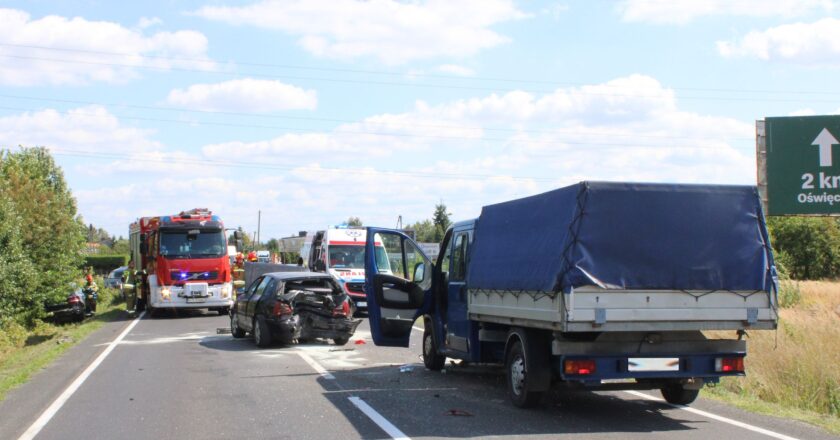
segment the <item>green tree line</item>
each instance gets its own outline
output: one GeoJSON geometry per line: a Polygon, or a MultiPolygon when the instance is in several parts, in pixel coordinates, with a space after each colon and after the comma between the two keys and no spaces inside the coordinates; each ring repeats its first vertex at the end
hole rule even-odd
{"type": "Polygon", "coordinates": [[[64,299],[67,295],[70,285],[81,276],[82,252],[88,230],[78,215],[76,203],[60,169],[45,147],[0,151],[0,328],[11,322],[31,326],[44,315],[44,302],[64,299]]]}

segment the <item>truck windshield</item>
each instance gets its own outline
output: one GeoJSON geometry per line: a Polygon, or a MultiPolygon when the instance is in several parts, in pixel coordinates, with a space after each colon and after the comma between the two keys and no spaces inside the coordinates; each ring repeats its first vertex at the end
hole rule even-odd
{"type": "Polygon", "coordinates": [[[223,232],[219,230],[198,230],[198,234],[185,231],[162,231],[160,241],[160,255],[170,258],[208,258],[225,256],[227,252],[227,248],[223,232]]]}
{"type": "Polygon", "coordinates": [[[349,245],[329,245],[329,261],[330,267],[338,269],[342,268],[359,269],[364,269],[364,246],[362,245],[357,246],[349,245]]]}

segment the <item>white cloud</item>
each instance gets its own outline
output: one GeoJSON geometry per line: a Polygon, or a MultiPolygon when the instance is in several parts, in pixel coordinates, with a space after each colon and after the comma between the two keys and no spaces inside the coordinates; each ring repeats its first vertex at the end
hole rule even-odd
{"type": "Polygon", "coordinates": [[[467,0],[455,2],[444,0],[432,0],[405,2],[394,0],[295,0],[287,1],[265,0],[245,6],[234,7],[218,6],[205,6],[196,11],[197,16],[238,25],[253,26],[281,31],[298,38],[298,44],[307,51],[319,57],[346,59],[365,57],[374,57],[386,64],[394,65],[416,60],[440,57],[465,57],[508,42],[509,38],[489,29],[497,24],[526,17],[510,0],[467,0]]]}
{"type": "Polygon", "coordinates": [[[447,73],[459,76],[469,77],[475,75],[475,71],[467,67],[458,65],[450,64],[445,64],[437,67],[437,70],[440,72],[447,73]]]}
{"type": "MultiPolygon", "coordinates": [[[[172,58],[195,59],[206,60],[207,38],[200,32],[188,30],[172,32],[161,32],[145,35],[142,30],[143,20],[139,29],[129,29],[117,23],[102,21],[89,21],[80,17],[70,18],[52,15],[34,20],[27,12],[11,9],[0,9],[0,42],[6,46],[0,46],[0,84],[19,86],[30,86],[46,84],[57,85],[76,85],[96,82],[121,83],[140,76],[136,67],[152,67],[158,69],[169,69],[175,66],[199,66],[205,69],[214,67],[211,61],[177,61],[172,58]],[[170,58],[142,58],[145,56],[161,56],[170,58]],[[106,55],[117,51],[121,55],[106,55]]],[[[156,24],[152,18],[146,25],[156,24]]]]}
{"type": "Polygon", "coordinates": [[[155,131],[130,127],[122,124],[117,117],[101,106],[86,106],[62,112],[52,109],[22,113],[17,115],[0,117],[0,147],[27,146],[45,146],[52,149],[68,151],[85,151],[99,153],[148,152],[160,149],[162,145],[151,138],[155,131]]]}
{"type": "Polygon", "coordinates": [[[840,65],[840,19],[825,18],[812,23],[805,23],[787,24],[761,31],[752,31],[738,41],[718,41],[717,47],[720,54],[725,57],[747,57],[756,58],[767,61],[786,61],[809,65],[840,65]]]}
{"type": "Polygon", "coordinates": [[[701,17],[718,16],[780,17],[785,18],[799,17],[812,12],[831,12],[834,8],[834,0],[713,0],[691,1],[655,0],[625,0],[617,5],[616,9],[621,14],[622,20],[629,22],[646,22],[658,24],[684,24],[701,17]]]}
{"type": "Polygon", "coordinates": [[[314,110],[317,106],[317,93],[313,90],[305,90],[301,88],[271,80],[261,80],[246,78],[211,84],[193,84],[185,90],[179,89],[172,90],[167,97],[168,104],[203,110],[212,110],[260,112],[269,112],[282,110],[301,109],[314,110]]]}
{"type": "Polygon", "coordinates": [[[163,22],[160,18],[156,17],[149,18],[147,17],[141,17],[138,22],[137,27],[141,29],[146,29],[151,27],[158,26],[163,24],[163,22]]]}

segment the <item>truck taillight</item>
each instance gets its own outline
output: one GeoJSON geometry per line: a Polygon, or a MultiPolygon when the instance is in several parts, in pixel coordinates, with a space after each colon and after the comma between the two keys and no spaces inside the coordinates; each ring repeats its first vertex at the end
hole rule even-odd
{"type": "Polygon", "coordinates": [[[349,300],[345,300],[340,306],[336,307],[333,311],[333,316],[349,316],[350,312],[350,309],[349,300]]]}
{"type": "Polygon", "coordinates": [[[744,357],[732,357],[730,358],[715,358],[715,371],[723,373],[740,373],[744,372],[744,357]]]}
{"type": "Polygon", "coordinates": [[[280,317],[286,315],[291,315],[293,312],[293,308],[289,304],[278,301],[274,303],[273,314],[276,317],[280,317]]]}
{"type": "Polygon", "coordinates": [[[595,373],[596,369],[595,360],[564,360],[564,373],[570,375],[589,375],[595,373]]]}

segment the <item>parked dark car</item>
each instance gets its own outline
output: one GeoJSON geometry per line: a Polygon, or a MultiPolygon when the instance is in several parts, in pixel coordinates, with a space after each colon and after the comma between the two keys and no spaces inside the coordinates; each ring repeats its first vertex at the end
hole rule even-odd
{"type": "Polygon", "coordinates": [[[47,312],[51,313],[56,322],[80,322],[84,319],[86,314],[85,299],[85,294],[81,288],[76,288],[66,297],[65,301],[56,303],[50,303],[46,304],[45,308],[47,312]]]}
{"type": "Polygon", "coordinates": [[[336,345],[344,345],[349,341],[362,319],[352,319],[350,299],[339,285],[329,274],[308,272],[275,272],[263,274],[253,281],[237,299],[231,310],[231,332],[234,338],[243,338],[248,333],[252,334],[257,345],[263,348],[276,341],[288,344],[297,341],[302,342],[317,338],[332,339],[336,345]]]}
{"type": "Polygon", "coordinates": [[[110,288],[121,289],[122,285],[122,276],[124,271],[127,270],[127,266],[122,266],[115,269],[108,274],[104,279],[104,286],[110,288]]]}

